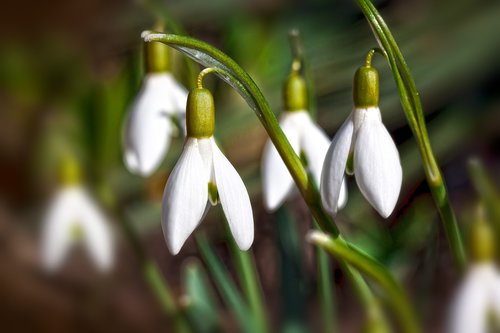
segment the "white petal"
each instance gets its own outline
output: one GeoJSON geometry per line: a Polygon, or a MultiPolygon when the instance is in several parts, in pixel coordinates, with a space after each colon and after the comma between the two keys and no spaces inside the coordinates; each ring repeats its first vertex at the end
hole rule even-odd
{"type": "Polygon", "coordinates": [[[185,112],[186,108],[188,92],[183,86],[178,83],[171,74],[169,77],[170,82],[170,86],[169,91],[171,95],[171,100],[176,112],[175,116],[176,116],[178,123],[179,123],[184,135],[185,135],[186,131],[186,116],[185,112]]]}
{"type": "Polygon", "coordinates": [[[492,263],[490,265],[491,272],[490,283],[490,293],[489,291],[490,299],[490,311],[494,316],[495,322],[497,325],[500,324],[500,275],[497,267],[492,263]]]}
{"type": "Polygon", "coordinates": [[[246,250],[250,248],[254,238],[253,213],[248,193],[244,184],[241,178],[230,162],[226,158],[212,139],[213,161],[216,183],[222,207],[228,222],[230,229],[235,240],[241,250],[246,250]]]}
{"type": "Polygon", "coordinates": [[[345,176],[342,181],[341,188],[338,201],[338,208],[339,210],[345,207],[348,197],[347,186],[345,176]]]}
{"type": "Polygon", "coordinates": [[[308,115],[308,120],[304,122],[304,124],[301,130],[301,147],[307,159],[309,169],[313,176],[317,186],[320,186],[321,175],[325,157],[331,141],[321,128],[314,123],[308,115]]]}
{"type": "Polygon", "coordinates": [[[172,75],[169,75],[167,79],[165,79],[169,81],[169,92],[174,109],[175,112],[185,114],[188,92],[183,86],[178,83],[172,75]]]}
{"type": "MultiPolygon", "coordinates": [[[[262,162],[263,197],[265,209],[271,212],[276,210],[285,200],[291,193],[294,188],[294,182],[286,166],[280,156],[273,143],[269,139],[264,149],[262,162]]],[[[292,147],[298,155],[300,151],[300,142],[299,131],[288,116],[289,111],[285,113],[280,122],[280,126],[292,147]]]]}
{"type": "Polygon", "coordinates": [[[105,217],[97,205],[86,192],[82,191],[79,199],[78,200],[78,210],[80,217],[80,226],[82,229],[85,243],[90,254],[99,268],[103,271],[109,270],[112,266],[113,262],[113,238],[111,230],[105,217]]]}
{"type": "Polygon", "coordinates": [[[208,198],[208,186],[207,171],[202,160],[199,150],[197,139],[187,138],[183,151],[180,158],[169,177],[163,196],[162,217],[162,227],[166,241],[170,251],[174,255],[178,253],[186,240],[189,236],[199,224],[204,213],[208,198]]]}
{"type": "Polygon", "coordinates": [[[74,223],[75,210],[72,190],[65,189],[58,193],[54,199],[43,222],[42,244],[41,255],[42,264],[45,269],[49,271],[53,271],[60,267],[68,253],[69,249],[73,242],[71,238],[71,229],[74,223]]]}
{"type": "Polygon", "coordinates": [[[402,170],[398,151],[395,144],[381,120],[379,108],[369,108],[366,113],[363,121],[356,136],[354,147],[354,169],[356,181],[361,191],[365,197],[376,210],[385,218],[391,214],[397,202],[401,187],[402,179],[402,170]]]}
{"type": "Polygon", "coordinates": [[[477,274],[474,270],[470,270],[467,275],[465,280],[461,286],[460,286],[453,304],[450,318],[449,329],[450,333],[487,333],[488,301],[488,289],[482,273],[477,274]]]}
{"type": "Polygon", "coordinates": [[[180,101],[180,89],[170,74],[163,73],[161,74],[150,74],[146,76],[141,90],[133,103],[126,121],[124,136],[125,153],[124,155],[125,163],[131,172],[146,176],[155,171],[161,162],[170,144],[172,129],[171,119],[169,117],[177,115],[185,109],[185,99],[182,105],[180,101]]]}
{"type": "Polygon", "coordinates": [[[344,182],[344,174],[353,136],[353,128],[352,113],[346,120],[334,137],[326,155],[322,172],[321,179],[320,189],[322,201],[324,208],[332,214],[335,215],[340,207],[339,203],[342,203],[342,199],[347,197],[347,193],[342,191],[342,186],[344,183],[344,189],[346,188],[344,182]],[[344,198],[342,193],[345,193],[344,198]]]}

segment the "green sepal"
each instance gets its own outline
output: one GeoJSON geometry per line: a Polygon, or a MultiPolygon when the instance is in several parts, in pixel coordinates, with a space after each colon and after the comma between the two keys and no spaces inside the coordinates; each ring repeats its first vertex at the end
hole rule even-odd
{"type": "Polygon", "coordinates": [[[189,94],[187,99],[186,114],[186,129],[188,137],[201,138],[211,137],[213,135],[215,123],[215,110],[213,97],[209,90],[202,88],[194,88],[189,94]]]}
{"type": "Polygon", "coordinates": [[[379,103],[379,78],[378,71],[374,68],[370,66],[364,65],[357,70],[354,77],[353,84],[353,98],[354,106],[360,108],[377,107],[379,103]]]}

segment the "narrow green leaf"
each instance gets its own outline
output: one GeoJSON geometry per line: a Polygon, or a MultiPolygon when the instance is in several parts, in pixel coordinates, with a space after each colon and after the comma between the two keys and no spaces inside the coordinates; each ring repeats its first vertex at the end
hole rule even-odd
{"type": "Polygon", "coordinates": [[[412,333],[421,332],[414,310],[406,293],[389,272],[385,269],[383,265],[362,251],[347,243],[339,237],[335,239],[319,231],[314,231],[309,234],[309,239],[316,244],[329,252],[334,256],[344,261],[348,264],[359,270],[374,280],[386,291],[394,311],[400,319],[401,325],[405,332],[412,333]]]}

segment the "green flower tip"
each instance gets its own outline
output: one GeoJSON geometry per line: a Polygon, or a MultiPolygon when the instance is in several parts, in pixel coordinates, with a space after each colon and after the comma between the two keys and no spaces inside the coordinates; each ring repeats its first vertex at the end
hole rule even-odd
{"type": "Polygon", "coordinates": [[[283,89],[284,107],[286,111],[293,111],[306,110],[308,107],[308,100],[307,87],[305,81],[301,75],[297,71],[293,71],[289,76],[285,82],[283,89]]]}
{"type": "Polygon", "coordinates": [[[211,137],[213,135],[215,123],[215,110],[213,97],[209,90],[202,88],[195,88],[189,93],[187,101],[186,112],[186,128],[188,137],[201,138],[211,137]]]}
{"type": "Polygon", "coordinates": [[[494,233],[490,224],[487,220],[484,207],[481,205],[477,208],[476,219],[472,225],[469,236],[469,248],[472,261],[478,263],[492,261],[495,255],[495,244],[494,233]]]}
{"type": "Polygon", "coordinates": [[[379,102],[379,76],[377,70],[370,65],[364,64],[366,65],[362,66],[356,71],[353,82],[353,101],[355,107],[360,108],[377,107],[379,102]]]}

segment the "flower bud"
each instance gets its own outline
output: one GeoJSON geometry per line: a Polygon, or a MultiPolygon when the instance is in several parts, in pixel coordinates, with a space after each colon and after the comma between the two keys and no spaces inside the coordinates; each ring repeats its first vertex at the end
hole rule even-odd
{"type": "Polygon", "coordinates": [[[353,100],[355,108],[360,108],[377,107],[379,100],[379,77],[378,73],[376,69],[368,65],[364,65],[357,70],[354,77],[353,86],[353,100]]]}
{"type": "Polygon", "coordinates": [[[306,110],[308,107],[308,100],[307,87],[305,81],[301,75],[295,71],[292,72],[285,82],[283,89],[284,103],[284,107],[286,111],[293,111],[306,110]]]}
{"type": "Polygon", "coordinates": [[[186,129],[188,137],[201,138],[211,137],[213,135],[215,123],[215,110],[213,97],[209,90],[202,88],[195,88],[189,93],[187,101],[186,112],[186,129]]]}

